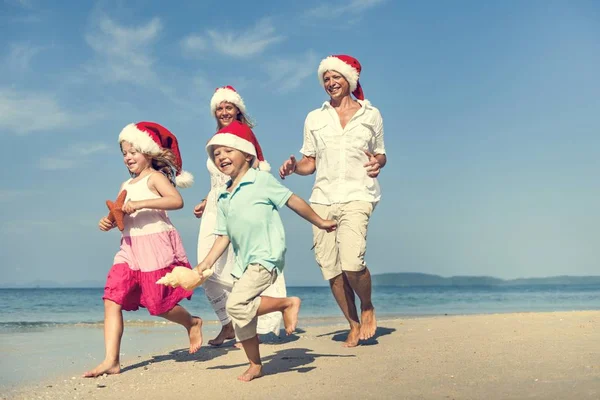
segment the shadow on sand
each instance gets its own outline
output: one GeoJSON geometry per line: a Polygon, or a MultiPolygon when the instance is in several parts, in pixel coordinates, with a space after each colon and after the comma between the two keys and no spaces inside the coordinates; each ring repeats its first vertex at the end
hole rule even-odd
{"type": "MultiPolygon", "coordinates": [[[[375,345],[379,343],[377,339],[380,337],[393,333],[397,329],[393,328],[381,327],[377,327],[375,334],[373,337],[367,340],[361,340],[358,345],[375,345]]],[[[331,340],[339,342],[344,342],[347,338],[349,332],[349,328],[348,330],[339,330],[327,333],[322,334],[316,336],[319,337],[332,336],[331,340]]]]}
{"type": "MultiPolygon", "coordinates": [[[[311,349],[303,348],[296,348],[294,349],[286,349],[277,351],[273,354],[262,358],[264,367],[263,372],[265,375],[283,372],[294,372],[305,373],[317,368],[307,365],[314,362],[317,358],[324,357],[356,357],[353,355],[326,354],[313,354],[311,349]]],[[[231,369],[249,365],[245,362],[239,364],[210,367],[206,369],[231,369]]]]}

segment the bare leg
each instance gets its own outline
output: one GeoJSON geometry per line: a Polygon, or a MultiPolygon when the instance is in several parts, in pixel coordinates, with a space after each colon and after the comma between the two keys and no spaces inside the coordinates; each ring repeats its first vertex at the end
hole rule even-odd
{"type": "Polygon", "coordinates": [[[298,320],[298,316],[301,304],[301,299],[297,297],[293,297],[277,298],[265,296],[261,296],[261,302],[256,316],[258,316],[278,311],[283,313],[284,324],[287,335],[291,334],[295,331],[298,320]]]}
{"type": "Polygon", "coordinates": [[[194,353],[202,346],[202,318],[191,316],[187,310],[179,305],[177,305],[167,312],[160,315],[162,317],[185,327],[188,333],[190,343],[189,354],[194,353]]]}
{"type": "Polygon", "coordinates": [[[95,368],[84,373],[82,377],[96,377],[105,374],[116,374],[120,373],[120,362],[119,358],[120,350],[120,346],[124,328],[122,312],[121,306],[110,300],[104,300],[104,327],[105,349],[105,360],[95,368]]]}
{"type": "Polygon", "coordinates": [[[248,382],[254,379],[258,378],[262,376],[262,365],[260,357],[259,344],[258,336],[257,335],[249,339],[245,340],[241,342],[250,363],[249,367],[242,375],[238,377],[238,380],[248,382]]]}
{"type": "Polygon", "coordinates": [[[225,340],[235,339],[235,335],[233,325],[231,321],[230,322],[222,326],[222,328],[218,335],[215,338],[208,341],[208,344],[212,346],[218,346],[222,345],[225,340]]]}
{"type": "Polygon", "coordinates": [[[374,307],[371,300],[371,276],[367,267],[363,270],[358,272],[345,272],[348,281],[353,290],[358,296],[361,301],[361,319],[360,340],[366,340],[374,336],[377,327],[374,307]]]}
{"type": "Polygon", "coordinates": [[[339,306],[350,325],[350,331],[346,340],[343,345],[345,347],[354,347],[358,345],[359,337],[361,328],[355,303],[354,292],[345,274],[343,273],[329,280],[329,281],[332,292],[339,306]]]}

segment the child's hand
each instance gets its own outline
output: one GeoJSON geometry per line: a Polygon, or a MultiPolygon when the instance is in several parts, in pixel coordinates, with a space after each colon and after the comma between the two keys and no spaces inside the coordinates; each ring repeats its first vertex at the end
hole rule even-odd
{"type": "Polygon", "coordinates": [[[102,231],[108,231],[115,227],[115,224],[106,217],[103,217],[99,222],[99,229],[102,231]]]}
{"type": "Polygon", "coordinates": [[[207,202],[206,198],[205,200],[204,198],[199,204],[195,206],[193,212],[196,218],[201,218],[204,212],[207,202]]]}
{"type": "Polygon", "coordinates": [[[209,265],[203,261],[199,263],[194,269],[198,274],[202,274],[203,271],[209,269],[210,267],[210,265],[209,265]]]}
{"type": "Polygon", "coordinates": [[[375,178],[379,175],[381,167],[378,160],[377,159],[373,154],[367,151],[365,151],[365,153],[369,159],[369,162],[365,163],[364,165],[365,169],[366,167],[367,175],[372,178],[375,178]]]}
{"type": "Polygon", "coordinates": [[[322,222],[317,227],[328,232],[331,232],[336,230],[337,226],[337,221],[333,220],[322,220],[322,222]]]}
{"type": "Polygon", "coordinates": [[[142,208],[139,203],[141,202],[128,200],[124,205],[123,204],[122,211],[127,214],[131,214],[138,210],[142,208]]]}

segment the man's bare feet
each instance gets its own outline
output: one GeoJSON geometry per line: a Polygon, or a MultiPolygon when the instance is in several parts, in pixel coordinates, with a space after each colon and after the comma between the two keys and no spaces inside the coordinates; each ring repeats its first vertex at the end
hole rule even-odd
{"type": "Polygon", "coordinates": [[[208,341],[208,344],[212,346],[221,346],[226,340],[230,340],[235,338],[235,335],[233,326],[231,322],[227,324],[222,326],[222,328],[218,335],[215,338],[208,341]]]}
{"type": "Polygon", "coordinates": [[[361,326],[359,340],[365,340],[369,339],[374,336],[376,331],[377,327],[374,308],[366,310],[361,311],[361,326]]]}
{"type": "Polygon", "coordinates": [[[203,339],[202,334],[202,326],[203,322],[201,318],[197,317],[193,317],[193,323],[192,327],[188,331],[190,343],[189,353],[192,354],[199,350],[202,344],[203,339]]]}
{"type": "Polygon", "coordinates": [[[109,362],[105,360],[95,368],[92,370],[88,371],[83,374],[83,377],[90,378],[94,378],[100,376],[104,374],[120,374],[120,367],[119,362],[113,363],[115,362],[109,362]]]}
{"type": "Polygon", "coordinates": [[[301,299],[297,297],[290,297],[290,305],[283,310],[283,317],[286,334],[289,335],[295,331],[298,320],[298,316],[301,304],[301,299]]]}
{"type": "Polygon", "coordinates": [[[353,325],[351,327],[346,340],[343,344],[342,346],[348,348],[357,346],[359,342],[359,338],[361,329],[361,325],[353,325]]]}
{"type": "Polygon", "coordinates": [[[263,376],[262,371],[262,365],[259,365],[251,364],[249,368],[243,374],[238,377],[238,380],[246,382],[248,382],[252,380],[263,376]]]}

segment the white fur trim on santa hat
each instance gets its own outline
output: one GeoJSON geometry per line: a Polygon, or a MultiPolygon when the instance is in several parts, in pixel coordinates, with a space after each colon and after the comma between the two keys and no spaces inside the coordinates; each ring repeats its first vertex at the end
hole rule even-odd
{"type": "Polygon", "coordinates": [[[180,174],[176,176],[175,182],[176,181],[176,186],[183,188],[188,188],[192,186],[194,182],[194,178],[192,174],[190,172],[183,170],[181,170],[180,174]]]}
{"type": "Polygon", "coordinates": [[[211,99],[211,103],[210,104],[211,108],[211,112],[214,116],[217,106],[224,101],[234,104],[243,114],[246,114],[246,110],[244,102],[241,96],[236,92],[228,88],[218,88],[215,92],[211,99]]]}
{"type": "Polygon", "coordinates": [[[148,133],[139,129],[136,124],[132,123],[123,128],[123,129],[119,135],[119,144],[124,141],[126,141],[130,143],[141,152],[145,154],[157,155],[160,154],[161,150],[160,146],[152,139],[148,133]]]}
{"type": "Polygon", "coordinates": [[[226,133],[220,133],[214,135],[207,144],[206,147],[207,152],[210,158],[214,163],[214,155],[212,149],[213,146],[224,146],[228,147],[233,148],[256,157],[256,150],[254,146],[251,142],[244,139],[234,134],[226,133]]]}
{"type": "Polygon", "coordinates": [[[329,56],[321,61],[318,68],[318,78],[321,86],[324,86],[324,82],[323,75],[325,72],[333,70],[338,72],[344,76],[348,82],[350,87],[350,92],[353,92],[357,87],[357,83],[359,79],[359,74],[357,70],[350,65],[346,63],[338,58],[334,56],[329,56]]]}

